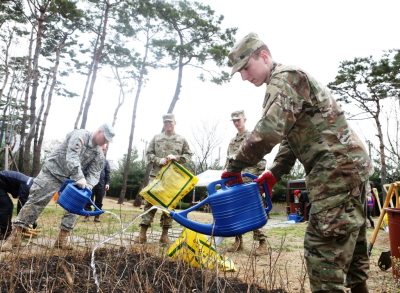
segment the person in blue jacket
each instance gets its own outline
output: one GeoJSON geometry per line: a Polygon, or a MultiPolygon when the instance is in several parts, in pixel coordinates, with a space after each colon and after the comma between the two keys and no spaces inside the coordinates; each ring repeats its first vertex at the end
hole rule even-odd
{"type": "MultiPolygon", "coordinates": [[[[0,240],[4,240],[10,235],[12,228],[11,221],[14,205],[8,193],[14,198],[18,198],[17,209],[17,214],[26,202],[29,194],[30,187],[32,186],[34,178],[25,175],[19,172],[13,171],[1,171],[0,174],[0,240]]],[[[36,227],[36,223],[32,226],[36,227]]]]}

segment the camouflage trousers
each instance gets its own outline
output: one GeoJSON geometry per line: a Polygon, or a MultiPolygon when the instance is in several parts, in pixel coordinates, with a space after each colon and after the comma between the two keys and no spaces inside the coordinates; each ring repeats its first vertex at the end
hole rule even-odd
{"type": "MultiPolygon", "coordinates": [[[[143,218],[142,219],[140,226],[144,226],[149,227],[153,221],[154,216],[157,211],[157,209],[153,209],[141,217],[143,218]]],[[[168,216],[163,212],[161,216],[160,222],[160,226],[164,228],[168,228],[168,229],[172,227],[172,223],[173,219],[172,218],[168,216]]],[[[148,211],[153,205],[146,201],[145,205],[144,206],[144,211],[148,211]]]]}
{"type": "MultiPolygon", "coordinates": [[[[27,229],[36,221],[40,214],[52,199],[55,193],[61,186],[63,182],[62,182],[49,173],[42,170],[36,178],[35,178],[28,197],[27,201],[20,211],[15,221],[13,221],[13,225],[21,227],[27,229]]],[[[69,212],[65,212],[63,217],[61,221],[60,229],[67,231],[71,231],[74,227],[75,223],[79,216],[75,214],[69,212]]]]}
{"type": "Polygon", "coordinates": [[[357,284],[368,279],[369,267],[369,260],[367,248],[366,227],[366,188],[367,183],[364,183],[348,192],[349,201],[331,209],[311,214],[307,228],[304,242],[305,256],[308,273],[312,292],[345,292],[344,287],[352,288],[357,284]]]}
{"type": "Polygon", "coordinates": [[[266,240],[266,237],[264,233],[261,229],[257,229],[253,231],[253,240],[256,241],[266,240]]]}

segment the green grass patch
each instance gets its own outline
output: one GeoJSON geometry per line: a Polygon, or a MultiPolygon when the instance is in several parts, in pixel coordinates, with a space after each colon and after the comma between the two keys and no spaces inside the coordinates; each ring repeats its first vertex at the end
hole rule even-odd
{"type": "Polygon", "coordinates": [[[297,237],[303,238],[304,236],[307,225],[304,223],[297,223],[299,224],[292,225],[285,227],[279,227],[271,229],[268,229],[268,235],[273,236],[278,236],[276,237],[289,235],[292,237],[299,238],[297,237]]]}

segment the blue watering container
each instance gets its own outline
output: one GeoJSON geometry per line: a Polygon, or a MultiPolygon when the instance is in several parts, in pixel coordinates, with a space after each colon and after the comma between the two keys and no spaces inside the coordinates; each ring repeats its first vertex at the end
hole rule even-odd
{"type": "MultiPolygon", "coordinates": [[[[235,178],[227,178],[213,182],[208,185],[208,191],[209,195],[206,199],[194,206],[184,211],[177,213],[171,210],[170,215],[175,221],[188,228],[201,234],[228,237],[239,235],[261,228],[267,223],[267,214],[272,208],[272,203],[270,198],[268,189],[266,184],[264,184],[264,190],[266,194],[266,199],[268,206],[265,210],[258,184],[254,182],[244,183],[240,185],[225,186],[226,183],[235,178]],[[197,209],[207,203],[210,205],[214,223],[208,224],[198,223],[187,218],[188,213],[197,209]],[[215,186],[222,186],[218,191],[215,186]]],[[[247,173],[243,173],[242,176],[256,179],[257,176],[247,173]]]]}
{"type": "Polygon", "coordinates": [[[292,220],[296,222],[297,223],[302,221],[304,217],[297,215],[299,214],[293,213],[288,215],[288,220],[292,220]]]}
{"type": "Polygon", "coordinates": [[[59,194],[58,203],[61,206],[66,210],[72,213],[84,216],[96,216],[105,212],[99,209],[93,202],[91,198],[92,191],[88,188],[80,189],[72,183],[76,180],[66,180],[63,184],[59,190],[59,194]],[[96,211],[85,211],[84,208],[87,202],[90,202],[94,207],[96,211]]]}

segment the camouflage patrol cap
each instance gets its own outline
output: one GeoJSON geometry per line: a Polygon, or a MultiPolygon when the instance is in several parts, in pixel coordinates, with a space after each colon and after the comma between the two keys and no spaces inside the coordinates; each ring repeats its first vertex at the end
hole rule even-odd
{"type": "Polygon", "coordinates": [[[249,59],[252,53],[258,49],[262,46],[265,45],[255,32],[251,32],[238,42],[235,45],[231,50],[228,56],[230,63],[233,67],[232,69],[231,76],[238,71],[242,69],[249,59]]]}
{"type": "Polygon", "coordinates": [[[103,131],[105,139],[109,142],[112,142],[113,137],[115,136],[115,132],[113,127],[110,124],[106,123],[99,128],[103,131]]]}
{"type": "Polygon", "coordinates": [[[164,122],[167,121],[175,121],[175,117],[173,113],[169,113],[162,116],[164,122]]]}
{"type": "Polygon", "coordinates": [[[244,110],[240,110],[232,112],[231,117],[232,118],[231,121],[236,120],[238,120],[242,118],[245,118],[244,110]]]}

